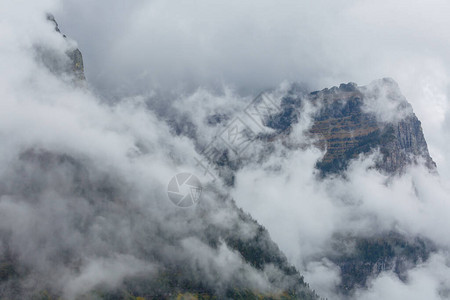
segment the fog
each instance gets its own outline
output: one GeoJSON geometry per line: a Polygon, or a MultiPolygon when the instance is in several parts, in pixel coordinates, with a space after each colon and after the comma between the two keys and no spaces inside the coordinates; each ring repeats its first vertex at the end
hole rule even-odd
{"type": "Polygon", "coordinates": [[[98,2],[65,0],[54,9],[64,32],[76,40],[85,56],[86,73],[93,88],[109,96],[147,94],[155,89],[174,92],[196,90],[199,86],[219,91],[225,86],[247,95],[255,95],[261,90],[275,86],[284,81],[304,82],[313,90],[351,81],[363,85],[381,77],[390,77],[396,80],[422,122],[432,155],[441,167],[441,174],[448,174],[448,161],[445,156],[449,139],[446,128],[448,106],[450,54],[449,18],[450,4],[444,0],[420,1],[313,1],[252,1],[244,3],[236,1],[217,1],[213,5],[206,1],[175,3],[163,1],[136,1],[129,5],[118,1],[98,2]]]}
{"type": "MultiPolygon", "coordinates": [[[[358,290],[354,299],[440,299],[448,297],[450,287],[449,224],[450,204],[450,111],[449,107],[450,83],[450,3],[443,0],[421,1],[266,1],[194,1],[190,2],[142,1],[47,1],[0,1],[0,8],[0,99],[0,166],[0,224],[1,242],[2,254],[13,251],[19,260],[35,271],[21,284],[31,292],[36,286],[48,286],[71,299],[100,286],[119,287],[125,277],[143,275],[154,278],[164,263],[186,263],[209,283],[221,289],[231,282],[240,282],[255,289],[272,291],[265,274],[245,264],[240,256],[225,245],[215,250],[199,239],[210,225],[222,229],[238,228],[237,235],[253,236],[255,228],[241,221],[226,202],[218,204],[216,199],[229,195],[269,231],[272,238],[319,295],[334,299],[335,286],[339,283],[339,268],[326,258],[336,233],[367,236],[395,230],[409,236],[427,237],[440,248],[429,259],[409,270],[405,281],[388,271],[371,280],[368,290],[358,290]],[[267,145],[255,140],[244,157],[248,160],[235,175],[235,185],[230,187],[207,176],[199,176],[205,188],[199,209],[180,211],[167,200],[166,185],[173,175],[185,171],[202,174],[194,159],[225,125],[205,126],[207,117],[217,114],[241,116],[246,106],[260,91],[273,88],[283,91],[293,81],[310,91],[352,81],[362,86],[382,77],[393,77],[421,122],[431,155],[438,166],[436,175],[421,166],[412,166],[401,176],[388,176],[371,168],[378,154],[361,157],[352,163],[344,176],[318,179],[314,165],[325,153],[314,147],[301,147],[294,151],[281,142],[275,142],[263,161],[257,159],[267,145]],[[82,87],[73,85],[70,76],[57,76],[46,68],[38,53],[41,48],[61,55],[77,46],[83,54],[87,83],[82,87]],[[54,14],[61,30],[68,38],[64,39],[44,17],[47,12],[54,14]],[[175,135],[167,120],[186,122],[181,135],[175,135]],[[105,195],[115,194],[117,203],[104,202],[105,195]],[[146,258],[151,254],[158,258],[150,262],[146,258]],[[167,241],[163,236],[180,242],[167,241]]],[[[394,105],[385,96],[366,103],[366,109],[384,121],[398,118],[394,105]]],[[[305,133],[311,125],[310,107],[304,107],[303,117],[290,134],[291,143],[308,144],[312,141],[305,133]]]]}
{"type": "MultiPolygon", "coordinates": [[[[37,292],[46,290],[69,299],[86,296],[95,288],[121,289],[125,277],[142,276],[150,281],[160,276],[159,272],[169,265],[184,266],[199,276],[205,285],[213,287],[220,292],[232,282],[236,285],[266,291],[274,289],[262,273],[244,262],[240,255],[223,244],[219,249],[214,249],[205,240],[208,228],[216,230],[233,230],[237,237],[254,236],[255,224],[243,222],[229,201],[217,201],[223,197],[223,187],[217,183],[202,194],[202,208],[181,211],[167,199],[167,185],[172,176],[183,171],[194,169],[194,141],[173,134],[165,122],[158,119],[139,97],[128,98],[113,106],[106,104],[82,85],[74,84],[75,78],[69,74],[59,74],[48,68],[40,53],[54,53],[57,59],[66,60],[65,53],[73,49],[76,43],[66,39],[54,29],[54,24],[46,20],[46,12],[53,7],[52,3],[40,3],[29,6],[19,3],[13,5],[2,3],[1,11],[9,13],[1,25],[2,41],[0,52],[2,59],[0,95],[2,108],[0,112],[1,160],[0,179],[0,218],[1,254],[7,266],[12,261],[18,264],[17,272],[23,276],[19,281],[7,281],[1,285],[2,296],[14,298],[29,298],[37,292]],[[197,265],[197,260],[210,257],[204,265],[197,265]]],[[[211,185],[211,179],[201,177],[204,187],[211,185]]]]}

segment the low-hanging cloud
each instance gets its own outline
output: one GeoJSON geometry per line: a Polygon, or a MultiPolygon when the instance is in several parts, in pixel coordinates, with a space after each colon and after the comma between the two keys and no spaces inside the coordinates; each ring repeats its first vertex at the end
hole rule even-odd
{"type": "Polygon", "coordinates": [[[179,210],[167,199],[166,188],[171,176],[186,170],[196,172],[193,158],[196,153],[194,142],[186,137],[174,136],[165,121],[149,110],[142,96],[130,97],[114,105],[106,104],[83,86],[76,85],[69,74],[58,74],[47,68],[48,63],[39,53],[55,53],[63,57],[67,51],[73,49],[74,42],[63,37],[45,17],[48,10],[57,8],[57,2],[49,1],[31,5],[21,10],[22,2],[6,10],[10,15],[0,26],[3,38],[0,54],[2,61],[0,89],[0,136],[3,142],[0,148],[0,255],[19,277],[1,283],[1,296],[29,298],[43,291],[70,299],[89,296],[95,290],[120,290],[128,278],[146,278],[151,293],[158,290],[150,284],[165,270],[184,266],[201,278],[201,283],[217,292],[225,292],[230,285],[266,291],[277,290],[266,279],[267,271],[258,270],[243,260],[239,253],[218,241],[218,249],[208,244],[207,230],[230,231],[245,240],[254,236],[257,228],[255,222],[244,222],[233,203],[226,196],[222,186],[217,183],[213,186],[208,178],[202,178],[205,189],[198,209],[179,210]],[[197,264],[207,256],[209,264],[197,264]],[[194,249],[201,250],[202,256],[198,256],[194,249]]]}
{"type": "MultiPolygon", "coordinates": [[[[448,2],[442,0],[389,2],[343,1],[307,3],[303,1],[249,2],[219,1],[213,6],[208,2],[180,3],[136,1],[131,4],[64,0],[51,1],[0,3],[0,11],[7,13],[0,29],[3,41],[0,56],[9,58],[0,62],[0,99],[1,170],[0,229],[9,238],[0,242],[8,243],[18,255],[17,259],[38,271],[23,284],[30,289],[47,284],[71,299],[99,285],[119,286],[126,277],[144,274],[152,278],[161,267],[158,261],[148,263],[143,254],[159,255],[161,264],[171,260],[192,263],[204,280],[221,288],[229,281],[247,279],[251,287],[262,289],[268,285],[263,274],[244,264],[239,256],[224,245],[215,250],[192,236],[201,233],[209,223],[225,229],[238,225],[240,236],[252,235],[254,228],[248,224],[239,224],[238,216],[215,204],[217,194],[229,192],[226,187],[215,187],[219,192],[205,191],[202,219],[194,212],[172,210],[165,194],[166,183],[172,175],[187,169],[195,170],[196,143],[205,146],[214,136],[218,129],[204,122],[211,115],[232,115],[244,108],[256,91],[277,85],[284,80],[305,82],[312,90],[346,81],[365,83],[384,76],[394,77],[422,122],[431,153],[437,163],[440,177],[419,166],[412,167],[401,177],[390,178],[370,168],[375,157],[362,157],[350,166],[345,178],[337,177],[318,180],[314,170],[315,163],[325,153],[313,147],[288,149],[278,140],[264,160],[251,160],[238,171],[231,192],[237,203],[264,225],[292,263],[306,275],[312,286],[331,298],[340,279],[338,267],[326,259],[334,233],[370,235],[395,229],[409,236],[425,236],[442,249],[425,262],[408,271],[408,281],[402,281],[387,271],[371,281],[368,290],[357,291],[356,298],[365,299],[413,297],[435,299],[449,297],[448,229],[450,161],[448,157],[450,140],[448,100],[450,60],[448,2]],[[75,45],[63,39],[43,17],[49,10],[55,14],[63,31],[76,40],[84,55],[88,82],[101,99],[91,92],[71,85],[70,81],[56,77],[39,62],[37,46],[44,45],[61,54],[75,45]],[[184,115],[195,129],[196,142],[174,133],[163,121],[184,115]],[[77,190],[83,177],[88,185],[104,187],[86,196],[77,190]],[[111,192],[116,195],[117,204],[103,201],[111,192]],[[169,236],[181,242],[173,246],[160,237],[169,236]],[[214,258],[214,262],[197,265],[199,258],[214,258]],[[47,159],[53,170],[43,170],[42,159],[47,159]],[[59,253],[66,253],[74,261],[65,261],[59,253]],[[217,270],[223,271],[222,281],[217,282],[217,270]],[[162,90],[167,103],[157,97],[162,90]],[[243,268],[246,277],[237,276],[243,268]],[[38,274],[51,274],[42,280],[38,274]],[[52,153],[66,154],[55,158],[52,153]]],[[[312,122],[305,117],[290,133],[295,143],[306,143],[304,132],[312,122]]],[[[386,108],[374,102],[368,108],[386,118],[386,108]]],[[[256,140],[248,152],[255,153],[266,146],[256,140]]]]}
{"type": "Polygon", "coordinates": [[[87,75],[92,86],[103,95],[114,97],[120,95],[151,94],[154,89],[174,92],[195,90],[199,87],[219,90],[226,85],[243,94],[253,94],[286,80],[304,82],[313,90],[351,81],[363,85],[379,78],[390,77],[396,80],[422,123],[432,156],[442,169],[441,174],[449,177],[450,164],[446,157],[448,141],[448,108],[450,73],[449,17],[450,4],[444,0],[422,1],[325,1],[252,1],[244,3],[236,1],[219,1],[212,4],[207,1],[176,3],[161,1],[137,1],[130,3],[103,1],[97,2],[64,0],[53,11],[61,22],[61,28],[77,41],[85,56],[87,75]]]}
{"type": "MultiPolygon", "coordinates": [[[[324,296],[336,299],[336,287],[340,282],[340,269],[326,258],[333,254],[333,241],[336,236],[376,236],[387,232],[396,231],[408,237],[420,236],[429,239],[441,249],[445,249],[440,255],[444,261],[449,259],[446,252],[450,245],[447,229],[450,225],[447,217],[450,210],[449,190],[446,181],[423,166],[419,165],[408,168],[403,175],[394,176],[381,173],[373,167],[379,153],[363,156],[351,163],[344,176],[331,176],[319,180],[315,168],[315,162],[321,159],[324,153],[313,147],[287,151],[280,142],[275,152],[265,161],[247,165],[237,172],[232,194],[237,203],[268,228],[271,235],[288,257],[305,275],[306,280],[324,296]]],[[[374,280],[367,293],[363,290],[357,292],[355,299],[368,298],[382,294],[391,299],[403,299],[396,292],[396,285],[407,293],[419,288],[423,283],[414,276],[427,277],[423,274],[430,264],[437,264],[434,255],[428,262],[408,272],[408,280],[404,283],[394,274],[383,274],[374,280]],[[383,284],[392,284],[389,289],[383,284]]],[[[429,297],[433,297],[441,290],[448,289],[448,282],[442,282],[439,277],[430,276],[427,280],[430,284],[427,290],[421,292],[429,297]]],[[[445,274],[450,272],[445,262],[439,266],[445,274]]],[[[292,132],[304,132],[304,128],[292,132]]]]}

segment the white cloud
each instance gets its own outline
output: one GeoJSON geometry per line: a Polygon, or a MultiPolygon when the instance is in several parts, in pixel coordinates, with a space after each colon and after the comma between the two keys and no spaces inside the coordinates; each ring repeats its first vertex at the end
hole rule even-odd
{"type": "MultiPolygon", "coordinates": [[[[450,32],[449,3],[442,0],[420,1],[282,1],[219,2],[196,1],[190,2],[140,1],[134,2],[46,1],[0,1],[1,23],[0,70],[0,136],[1,140],[0,157],[2,185],[8,190],[18,177],[13,177],[17,152],[32,147],[67,153],[92,164],[93,175],[108,173],[133,196],[129,208],[138,207],[145,216],[164,226],[164,230],[182,236],[187,230],[182,218],[171,210],[166,210],[165,187],[171,176],[186,169],[196,169],[192,160],[195,155],[193,141],[180,137],[174,138],[165,124],[158,119],[161,107],[190,117],[199,130],[201,141],[206,143],[214,134],[215,128],[205,127],[204,118],[213,113],[235,113],[261,89],[276,86],[284,80],[304,82],[314,90],[353,80],[361,85],[386,76],[396,79],[422,122],[431,153],[437,163],[441,178],[431,175],[421,168],[411,168],[404,177],[390,179],[366,167],[372,163],[371,158],[361,160],[352,165],[345,180],[337,178],[318,181],[313,171],[315,162],[324,153],[312,148],[287,153],[279,143],[275,152],[262,164],[250,164],[236,174],[236,187],[231,192],[239,204],[265,226],[293,264],[305,273],[309,282],[329,296],[338,280],[338,270],[319,255],[329,250],[329,241],[334,233],[356,231],[367,233],[395,228],[408,234],[426,236],[444,248],[450,247],[448,235],[450,206],[448,184],[450,178],[449,135],[450,32]],[[113,106],[105,105],[91,92],[69,86],[36,63],[34,54],[36,45],[45,45],[63,53],[69,46],[44,18],[46,11],[54,12],[63,32],[76,40],[83,53],[89,83],[102,99],[110,102],[125,95],[130,97],[113,106]],[[156,115],[144,108],[148,98],[155,102],[156,115]],[[165,98],[157,99],[158,89],[163,91],[165,98]]],[[[68,246],[89,258],[95,251],[106,251],[108,243],[100,237],[115,234],[123,238],[123,248],[133,249],[131,222],[109,207],[108,217],[93,217],[88,250],[73,243],[84,239],[66,220],[78,222],[77,216],[89,215],[91,204],[85,199],[79,200],[76,208],[61,200],[71,185],[59,171],[49,176],[50,188],[34,199],[43,206],[36,206],[15,195],[3,195],[0,201],[0,227],[11,231],[23,254],[33,263],[37,254],[38,266],[45,269],[49,253],[68,246]],[[58,241],[56,250],[49,241],[45,253],[36,253],[36,245],[50,231],[58,241]],[[55,220],[67,225],[54,228],[55,220]],[[37,233],[30,239],[29,230],[37,233]]],[[[447,254],[441,253],[409,272],[410,279],[405,284],[388,273],[373,280],[369,290],[360,292],[361,299],[395,298],[428,299],[444,297],[437,292],[449,286],[447,254]]],[[[70,294],[95,276],[101,282],[116,284],[132,270],[110,277],[119,267],[108,261],[92,261],[86,263],[72,285],[62,282],[70,294]]],[[[220,254],[216,265],[203,266],[221,269],[231,266],[227,278],[232,278],[240,263],[236,254],[223,247],[216,253],[206,246],[190,241],[184,242],[190,250],[200,246],[206,257],[220,254]]],[[[212,224],[230,226],[237,218],[214,206],[211,194],[204,201],[213,210],[206,216],[212,224]]],[[[371,108],[389,119],[395,118],[390,106],[380,106],[376,101],[371,108]]],[[[310,123],[307,117],[293,131],[298,143],[304,141],[303,131],[310,123]]],[[[140,259],[126,256],[116,261],[129,266],[139,265],[140,259]]],[[[192,221],[195,229],[201,230],[203,223],[188,212],[184,217],[192,221]]],[[[255,285],[264,284],[259,273],[250,273],[255,285]]],[[[251,233],[253,228],[242,228],[242,235],[251,233]]],[[[255,150],[265,146],[254,143],[255,150]]]]}
{"type": "MultiPolygon", "coordinates": [[[[202,237],[207,227],[227,229],[236,227],[235,233],[244,237],[253,236],[255,227],[243,223],[228,201],[218,205],[216,200],[223,191],[220,185],[211,186],[210,178],[202,178],[202,183],[210,189],[204,190],[201,209],[179,210],[167,199],[166,188],[171,177],[182,171],[196,172],[194,142],[185,137],[174,136],[165,122],[148,109],[142,97],[130,97],[114,105],[103,102],[89,90],[72,84],[70,78],[56,76],[44,66],[36,55],[36,47],[45,47],[62,56],[73,45],[55,31],[52,24],[45,19],[45,12],[56,7],[50,3],[31,4],[28,8],[22,1],[7,8],[3,2],[1,10],[11,14],[0,26],[3,35],[0,53],[2,67],[0,71],[0,136],[2,140],[0,148],[0,216],[1,254],[11,251],[22,268],[33,271],[23,275],[22,282],[25,286],[23,298],[30,298],[32,294],[47,289],[63,293],[71,300],[100,286],[119,288],[125,278],[145,272],[151,278],[152,272],[168,261],[182,259],[188,262],[194,258],[182,247],[171,256],[162,250],[173,247],[186,236],[202,237]]],[[[227,284],[245,264],[236,253],[228,249],[222,253],[233,261],[227,275],[210,282],[210,286],[227,284]]],[[[206,246],[202,250],[218,265],[203,266],[211,272],[226,272],[227,261],[220,261],[221,254],[206,246]]],[[[248,266],[247,276],[240,279],[242,286],[262,280],[262,275],[248,266]]],[[[2,295],[8,296],[11,290],[2,283],[2,295]]]]}

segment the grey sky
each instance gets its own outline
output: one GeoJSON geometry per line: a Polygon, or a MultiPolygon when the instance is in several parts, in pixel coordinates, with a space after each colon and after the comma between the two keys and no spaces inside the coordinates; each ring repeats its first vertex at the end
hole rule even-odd
{"type": "MultiPolygon", "coordinates": [[[[23,148],[36,147],[67,153],[91,163],[93,175],[109,174],[123,194],[133,189],[132,204],[147,217],[137,222],[137,230],[151,230],[159,226],[172,235],[179,237],[189,233],[176,213],[167,208],[165,189],[168,180],[178,172],[193,168],[194,146],[191,140],[172,136],[168,128],[142,103],[156,91],[172,94],[177,112],[187,114],[205,137],[213,137],[212,128],[203,128],[204,118],[212,112],[235,112],[262,89],[279,86],[284,81],[300,81],[313,90],[351,81],[363,85],[382,77],[394,77],[422,123],[431,155],[437,163],[441,178],[430,175],[420,168],[413,168],[403,177],[394,179],[388,186],[384,176],[366,168],[373,161],[370,157],[354,163],[348,173],[349,181],[335,179],[319,182],[312,174],[314,163],[323,153],[313,148],[286,154],[280,144],[265,165],[251,164],[236,174],[236,187],[230,190],[220,187],[222,193],[230,192],[239,204],[266,227],[292,262],[326,295],[339,276],[335,266],[326,261],[309,260],[311,256],[324,250],[331,235],[337,231],[347,231],[351,225],[363,232],[396,227],[412,235],[425,235],[448,250],[450,158],[450,2],[443,0],[415,1],[343,1],[270,1],[266,0],[236,1],[134,1],[46,0],[32,1],[0,1],[0,57],[0,96],[2,107],[0,111],[0,146],[1,183],[8,187],[21,177],[11,162],[23,148]],[[43,17],[48,10],[54,14],[63,33],[77,42],[84,57],[86,76],[92,92],[74,88],[45,70],[34,58],[35,45],[44,45],[63,54],[69,47],[43,17]],[[103,100],[122,99],[117,105],[105,106],[97,96],[103,100]],[[388,202],[392,198],[400,199],[395,203],[388,202]],[[271,170],[282,170],[282,176],[271,170]],[[355,201],[348,205],[342,199],[355,201]]],[[[48,259],[53,251],[72,247],[74,252],[85,259],[79,275],[73,275],[62,266],[54,276],[70,298],[87,280],[114,285],[123,277],[138,272],[154,273],[158,265],[144,264],[136,257],[111,253],[111,259],[93,259],[95,253],[103,253],[102,234],[122,236],[126,253],[133,253],[134,239],[140,239],[128,226],[119,226],[123,216],[111,207],[105,219],[89,213],[99,208],[83,198],[73,210],[70,195],[71,179],[57,173],[49,175],[48,191],[35,197],[39,205],[31,205],[28,200],[9,195],[0,197],[0,228],[11,230],[23,254],[42,271],[52,270],[48,259]],[[91,223],[88,236],[83,235],[64,220],[85,216],[91,223]],[[42,252],[37,251],[40,239],[60,228],[54,224],[66,224],[42,252]],[[13,226],[15,219],[21,219],[20,226],[13,226]],[[91,246],[81,248],[83,242],[91,246]]],[[[441,286],[450,287],[449,255],[442,251],[425,264],[410,271],[411,281],[404,283],[387,273],[376,279],[368,291],[361,291],[360,299],[425,298],[436,297],[441,286]]],[[[182,258],[200,248],[202,256],[219,258],[213,268],[223,269],[230,263],[225,276],[234,278],[241,266],[240,256],[226,247],[216,251],[187,238],[175,253],[182,258]]],[[[210,201],[209,222],[229,227],[237,217],[213,205],[216,194],[209,193],[205,201],[210,201]]],[[[266,284],[261,274],[248,267],[254,286],[266,284]]],[[[187,214],[185,218],[193,221],[199,233],[206,225],[203,219],[187,214]]],[[[129,217],[136,212],[130,207],[129,217]]]]}

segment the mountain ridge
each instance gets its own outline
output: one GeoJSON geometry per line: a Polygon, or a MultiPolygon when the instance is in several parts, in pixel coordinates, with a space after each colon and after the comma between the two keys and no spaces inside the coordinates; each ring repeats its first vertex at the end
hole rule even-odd
{"type": "MultiPolygon", "coordinates": [[[[50,219],[55,216],[61,223],[63,228],[55,228],[49,223],[50,236],[38,228],[32,238],[27,239],[27,247],[17,243],[16,238],[22,238],[23,231],[16,237],[10,232],[0,232],[0,297],[12,299],[120,299],[175,299],[196,297],[202,299],[244,299],[253,298],[276,299],[318,299],[317,295],[308,285],[272,240],[266,229],[236,206],[233,200],[214,189],[210,189],[215,202],[203,200],[194,210],[183,211],[171,206],[173,211],[166,212],[163,222],[156,212],[145,215],[137,204],[128,198],[135,197],[132,186],[120,175],[97,169],[94,162],[85,155],[67,150],[52,150],[36,145],[27,148],[16,154],[8,169],[10,180],[0,183],[0,197],[6,195],[12,202],[17,201],[35,212],[34,218],[45,216],[50,219]],[[108,265],[108,260],[118,261],[126,271],[117,285],[100,284],[89,287],[79,286],[80,290],[61,286],[59,273],[67,272],[75,279],[94,259],[101,259],[101,266],[108,265]],[[115,226],[108,226],[108,222],[121,224],[134,235],[125,237],[121,232],[113,231],[115,226]],[[219,216],[226,217],[224,225],[214,219],[219,216]],[[147,222],[138,222],[138,217],[147,217],[147,222]],[[27,253],[36,255],[39,259],[28,258],[27,253]],[[99,232],[99,240],[89,240],[99,232]],[[183,226],[177,231],[176,224],[181,222],[183,226]],[[51,267],[44,262],[51,262],[51,267]]],[[[65,82],[80,87],[79,83],[85,81],[81,50],[70,48],[64,53],[55,53],[42,46],[37,60],[58,77],[68,76],[76,80],[65,82]],[[53,55],[66,56],[63,60],[53,55]]],[[[55,25],[55,31],[61,33],[53,16],[48,15],[47,20],[55,25]]],[[[48,221],[36,219],[36,223],[48,221]]],[[[121,274],[122,270],[112,271],[121,274]]]]}
{"type": "Polygon", "coordinates": [[[342,84],[338,87],[328,88],[297,97],[295,93],[285,96],[281,101],[282,111],[268,120],[267,125],[284,134],[289,135],[290,129],[298,120],[300,116],[300,110],[303,101],[308,101],[317,109],[313,117],[313,123],[309,133],[318,140],[314,144],[325,152],[325,156],[316,164],[323,174],[341,172],[347,168],[349,162],[362,154],[367,154],[378,149],[383,157],[376,162],[377,168],[388,173],[401,173],[411,164],[417,164],[423,162],[431,171],[436,170],[436,165],[429,154],[428,149],[420,122],[414,113],[411,106],[401,93],[397,83],[388,77],[373,82],[367,86],[359,87],[354,83],[342,84]],[[377,108],[370,107],[370,100],[375,102],[384,97],[385,102],[393,107],[393,111],[376,111],[377,108]]]}
{"type": "MultiPolygon", "coordinates": [[[[113,299],[162,298],[170,299],[187,294],[205,298],[211,297],[237,299],[259,298],[272,299],[318,299],[318,295],[308,285],[295,267],[290,264],[283,253],[273,241],[266,229],[236,205],[234,200],[217,193],[215,197],[218,207],[234,216],[234,226],[204,222],[191,229],[188,225],[199,219],[208,220],[213,217],[207,203],[199,205],[184,229],[188,236],[182,238],[159,223],[133,228],[143,234],[141,239],[132,240],[133,247],[130,249],[123,245],[120,254],[135,255],[144,261],[161,263],[154,277],[142,271],[145,275],[124,276],[124,283],[115,289],[107,286],[96,286],[80,297],[113,299]],[[204,270],[202,255],[186,262],[181,259],[174,259],[163,251],[176,251],[186,245],[206,248],[214,253],[229,252],[242,259],[242,266],[226,280],[221,282],[220,266],[215,257],[208,257],[207,264],[219,266],[218,270],[204,270]],[[249,274],[254,272],[266,279],[274,291],[258,290],[252,287],[243,274],[249,274]],[[239,235],[240,225],[254,228],[250,236],[239,235]],[[164,250],[151,245],[152,240],[157,240],[164,244],[164,250]],[[205,280],[209,274],[214,280],[205,280]]],[[[379,151],[380,156],[375,163],[377,169],[392,175],[400,174],[410,165],[423,163],[431,172],[437,167],[429,154],[420,122],[400,92],[397,84],[392,79],[382,79],[370,87],[359,87],[352,82],[320,91],[305,93],[294,87],[281,100],[281,112],[270,117],[265,125],[277,131],[274,138],[288,139],[292,128],[301,116],[303,103],[308,100],[316,109],[309,133],[315,141],[314,145],[326,153],[316,165],[324,177],[330,174],[343,174],[351,161],[363,155],[379,151]],[[394,115],[376,105],[381,99],[394,107],[394,115]]],[[[56,152],[40,148],[30,148],[17,155],[13,171],[23,180],[18,185],[0,185],[2,194],[18,196],[31,203],[50,186],[61,195],[86,200],[90,212],[88,216],[78,215],[74,222],[81,235],[95,223],[96,218],[104,215],[118,219],[117,212],[126,212],[126,221],[135,224],[130,216],[136,213],[135,208],[126,206],[127,193],[131,189],[105,173],[97,174],[97,180],[89,179],[96,171],[91,163],[73,153],[56,152]],[[69,182],[50,179],[59,178],[63,172],[69,182]]],[[[410,261],[414,264],[426,259],[433,248],[421,240],[410,240],[395,233],[380,236],[363,237],[353,236],[338,239],[356,241],[356,256],[342,256],[342,252],[331,259],[340,267],[344,281],[341,287],[341,292],[364,286],[369,277],[384,270],[380,265],[387,266],[398,271],[399,277],[410,261]],[[395,260],[404,258],[407,263],[398,265],[395,260]]],[[[24,289],[22,296],[46,299],[57,298],[62,294],[61,290],[53,289],[49,283],[41,286],[35,282],[37,288],[21,285],[19,281],[34,272],[31,262],[22,262],[12,246],[1,256],[0,282],[3,292],[14,293],[24,289]]],[[[85,81],[83,61],[81,51],[76,48],[65,53],[70,64],[54,64],[52,60],[43,60],[48,69],[57,74],[70,74],[78,81],[85,81]]],[[[54,246],[64,255],[54,258],[54,263],[77,273],[84,263],[73,248],[54,246]]],[[[240,168],[223,159],[217,167],[235,170],[240,168]]],[[[227,117],[216,118],[209,116],[208,122],[213,126],[221,124],[227,117]]],[[[47,19],[55,24],[55,31],[60,32],[55,19],[49,15],[47,19]]],[[[10,246],[9,238],[6,234],[1,244],[10,246]]],[[[121,241],[106,241],[112,247],[121,241]]],[[[108,251],[102,249],[97,255],[101,256],[108,251]]]]}

